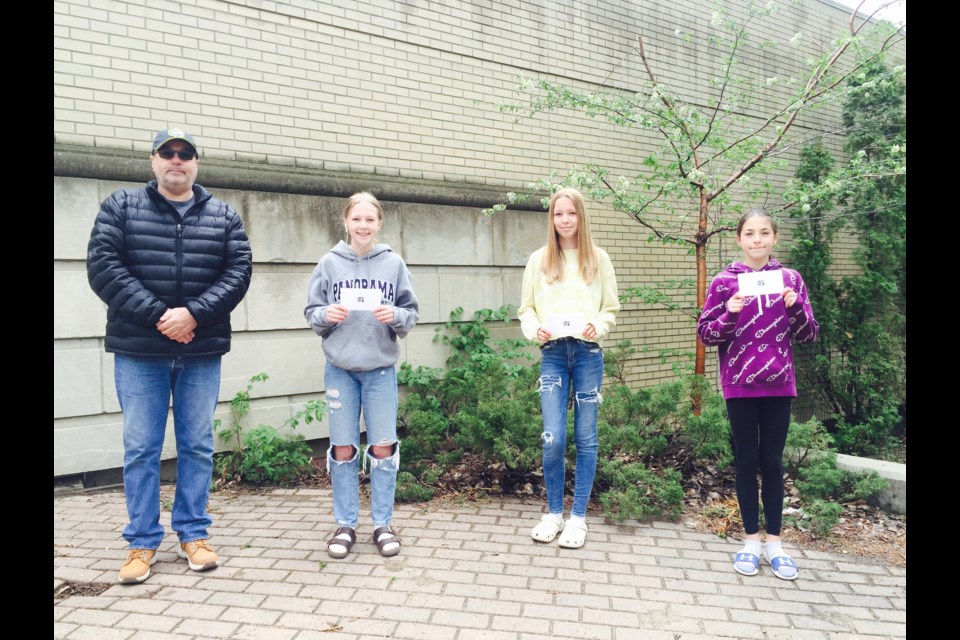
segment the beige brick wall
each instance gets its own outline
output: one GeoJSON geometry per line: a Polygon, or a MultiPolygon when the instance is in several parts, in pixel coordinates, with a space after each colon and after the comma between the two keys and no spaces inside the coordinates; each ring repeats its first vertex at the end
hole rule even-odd
{"type": "MultiPolygon", "coordinates": [[[[600,86],[638,92],[645,76],[633,45],[640,32],[659,79],[685,99],[701,105],[716,95],[708,80],[720,71],[721,53],[704,43],[714,8],[709,0],[579,2],[572,0],[394,1],[146,0],[54,0],[54,146],[88,149],[92,156],[134,152],[145,159],[154,132],[178,124],[195,135],[203,151],[199,182],[219,163],[359,177],[375,191],[380,180],[434,181],[448,204],[390,201],[384,239],[400,249],[411,267],[425,307],[420,327],[406,340],[405,358],[436,366],[444,360],[431,341],[433,329],[457,304],[472,309],[517,302],[520,274],[528,252],[543,242],[543,218],[532,213],[509,212],[484,220],[477,207],[450,204],[469,188],[483,185],[504,192],[575,164],[595,163],[629,176],[645,173],[641,161],[656,148],[656,137],[567,111],[518,120],[496,108],[499,101],[514,101],[518,75],[541,77],[595,91],[600,86]]],[[[240,210],[251,233],[256,263],[251,292],[236,313],[236,349],[226,358],[222,399],[228,399],[250,375],[271,367],[271,380],[256,392],[267,412],[286,411],[322,389],[319,342],[302,324],[303,291],[314,262],[334,242],[321,219],[335,214],[342,200],[317,193],[270,193],[240,186],[213,190],[240,210]]],[[[54,224],[55,475],[119,466],[117,405],[112,386],[112,358],[102,353],[103,306],[84,284],[85,241],[99,201],[123,183],[89,173],[56,177],[54,224]]],[[[845,26],[846,13],[828,1],[801,0],[750,26],[754,38],[784,41],[803,31],[802,46],[741,52],[747,81],[797,73],[807,56],[819,55],[845,26]]],[[[621,288],[693,277],[695,264],[684,248],[646,242],[647,233],[621,214],[591,203],[597,242],[611,253],[621,288]]],[[[628,337],[641,349],[627,371],[630,381],[648,385],[672,376],[670,364],[660,363],[660,349],[693,350],[693,320],[633,301],[625,305],[612,341],[628,337]]],[[[741,111],[751,124],[784,99],[774,84],[741,111]]],[[[829,106],[801,120],[799,131],[817,129],[836,120],[837,107],[829,106]]],[[[731,240],[711,246],[710,274],[737,255],[731,240]]],[[[770,170],[769,180],[780,186],[792,175],[796,149],[784,153],[785,167],[770,170]]],[[[744,17],[745,0],[727,2],[735,16],[744,17]]],[[[849,254],[855,243],[841,237],[836,247],[849,254]]],[[[837,272],[850,272],[853,263],[841,256],[837,272]]]]}
{"type": "MultiPolygon", "coordinates": [[[[636,33],[642,33],[659,79],[695,104],[711,98],[710,80],[719,70],[721,51],[697,45],[710,30],[712,4],[703,0],[680,2],[432,2],[233,2],[224,0],[136,1],[57,0],[54,4],[55,140],[68,143],[147,150],[151,132],[170,123],[181,123],[203,140],[204,156],[284,163],[510,186],[580,162],[597,162],[617,170],[635,172],[645,136],[601,123],[568,113],[517,123],[494,107],[499,100],[510,100],[519,73],[593,87],[606,78],[606,86],[637,90],[645,76],[634,47],[636,33]],[[687,44],[676,32],[694,37],[687,44]]],[[[797,73],[805,57],[821,52],[843,27],[843,11],[817,0],[782,5],[775,18],[762,20],[751,30],[755,38],[785,41],[798,32],[806,33],[806,46],[741,51],[741,57],[752,79],[797,73]]],[[[746,113],[758,116],[783,101],[774,85],[746,113]]],[[[733,14],[743,18],[745,2],[729,2],[733,14]]],[[[810,124],[834,117],[829,109],[809,118],[810,124]]]]}

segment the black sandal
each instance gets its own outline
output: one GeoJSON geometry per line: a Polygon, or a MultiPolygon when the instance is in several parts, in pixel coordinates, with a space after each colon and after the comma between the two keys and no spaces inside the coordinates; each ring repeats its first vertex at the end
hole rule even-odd
{"type": "Polygon", "coordinates": [[[400,541],[393,530],[390,526],[376,528],[373,534],[373,542],[377,547],[380,554],[385,557],[396,556],[400,550],[400,541]],[[385,546],[395,543],[397,546],[389,550],[385,550],[385,546]]]}
{"type": "Polygon", "coordinates": [[[345,558],[349,553],[353,545],[356,541],[356,534],[354,529],[347,527],[339,527],[327,543],[328,551],[329,556],[336,559],[345,558]],[[344,547],[345,550],[341,552],[333,549],[334,545],[344,547]]]}

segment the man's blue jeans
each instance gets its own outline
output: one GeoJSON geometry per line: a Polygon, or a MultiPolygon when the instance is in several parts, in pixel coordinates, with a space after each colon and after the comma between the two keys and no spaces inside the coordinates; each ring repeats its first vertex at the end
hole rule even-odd
{"type": "Polygon", "coordinates": [[[207,507],[213,468],[213,418],[219,392],[221,357],[170,359],[137,358],[116,354],[115,359],[115,382],[124,422],[124,484],[129,523],[122,533],[132,549],[157,549],[165,535],[160,521],[160,460],[170,400],[172,394],[177,456],[177,482],[171,524],[181,543],[209,538],[207,529],[212,523],[207,507]]]}
{"type": "Polygon", "coordinates": [[[544,430],[542,435],[543,447],[543,466],[549,513],[562,515],[563,509],[565,448],[567,432],[567,410],[571,387],[574,393],[574,439],[577,451],[574,498],[571,515],[585,517],[596,471],[598,443],[597,416],[603,372],[602,349],[595,343],[569,338],[546,342],[542,347],[541,376],[539,382],[544,430]]]}
{"type": "Polygon", "coordinates": [[[338,526],[356,529],[359,516],[359,479],[360,413],[362,409],[367,435],[368,447],[366,457],[370,470],[372,520],[375,528],[391,525],[399,462],[399,444],[396,431],[398,401],[396,372],[393,366],[367,371],[350,371],[339,368],[327,362],[325,366],[325,391],[329,421],[330,445],[328,452],[328,466],[332,483],[334,513],[338,526]],[[348,461],[336,461],[333,455],[333,446],[354,446],[354,457],[348,461]],[[394,446],[394,454],[384,459],[373,458],[369,449],[370,445],[394,446]]]}

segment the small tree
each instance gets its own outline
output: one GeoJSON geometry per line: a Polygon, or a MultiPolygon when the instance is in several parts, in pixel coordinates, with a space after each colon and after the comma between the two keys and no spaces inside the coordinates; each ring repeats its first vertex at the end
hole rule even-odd
{"type": "MultiPolygon", "coordinates": [[[[850,17],[847,34],[833,43],[828,54],[811,61],[801,78],[771,78],[766,82],[786,89],[780,106],[758,120],[745,115],[761,87],[744,79],[740,58],[745,49],[770,47],[772,43],[752,41],[749,28],[757,20],[774,12],[773,2],[760,9],[751,4],[743,23],[732,19],[721,5],[710,23],[720,34],[709,38],[709,44],[722,60],[721,73],[700,93],[710,96],[703,105],[688,102],[659,80],[640,34],[635,49],[645,74],[639,91],[629,93],[606,90],[582,91],[550,80],[522,78],[517,93],[528,96],[526,103],[501,103],[500,110],[528,114],[573,109],[621,126],[649,130],[661,138],[662,146],[642,162],[647,173],[633,178],[612,176],[606,168],[594,165],[573,168],[558,181],[579,188],[596,200],[608,202],[649,232],[649,239],[689,246],[696,262],[696,312],[704,305],[707,276],[707,245],[715,235],[733,230],[733,222],[745,203],[770,193],[770,185],[760,178],[774,156],[794,141],[790,137],[800,115],[844,95],[846,80],[857,75],[865,65],[900,40],[900,31],[863,30],[869,19],[857,24],[856,11],[850,17]],[[851,48],[860,51],[859,58],[843,70],[839,63],[851,48]]],[[[626,289],[625,297],[666,304],[670,309],[681,309],[663,289],[636,287],[626,289]]],[[[551,191],[559,187],[554,175],[533,185],[529,193],[508,193],[508,202],[516,204],[541,191],[551,191]]],[[[698,375],[705,372],[705,346],[697,339],[694,370],[698,375]]],[[[500,203],[485,212],[493,214],[507,207],[500,203]]]]}

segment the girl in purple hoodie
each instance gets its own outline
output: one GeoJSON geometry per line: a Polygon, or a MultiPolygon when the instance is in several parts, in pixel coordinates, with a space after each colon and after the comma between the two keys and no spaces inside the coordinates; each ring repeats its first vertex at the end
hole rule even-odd
{"type": "Polygon", "coordinates": [[[745,576],[759,573],[761,551],[777,577],[793,581],[798,575],[798,566],[782,549],[780,534],[783,497],[782,457],[790,418],[791,399],[797,395],[791,342],[812,342],[819,332],[800,273],[784,267],[770,255],[778,240],[777,224],[768,212],[753,210],[743,215],[737,226],[737,242],[744,254],[743,262],[733,262],[711,282],[697,328],[698,336],[705,345],[717,346],[721,383],[733,435],[736,472],[736,490],[745,532],[745,545],[734,559],[734,569],[745,576]],[[759,466],[762,480],[761,489],[767,535],[765,546],[761,548],[756,470],[759,466]],[[744,296],[739,289],[750,286],[750,279],[766,281],[767,291],[772,281],[778,292],[744,296]],[[764,271],[764,276],[750,275],[764,271]]]}

